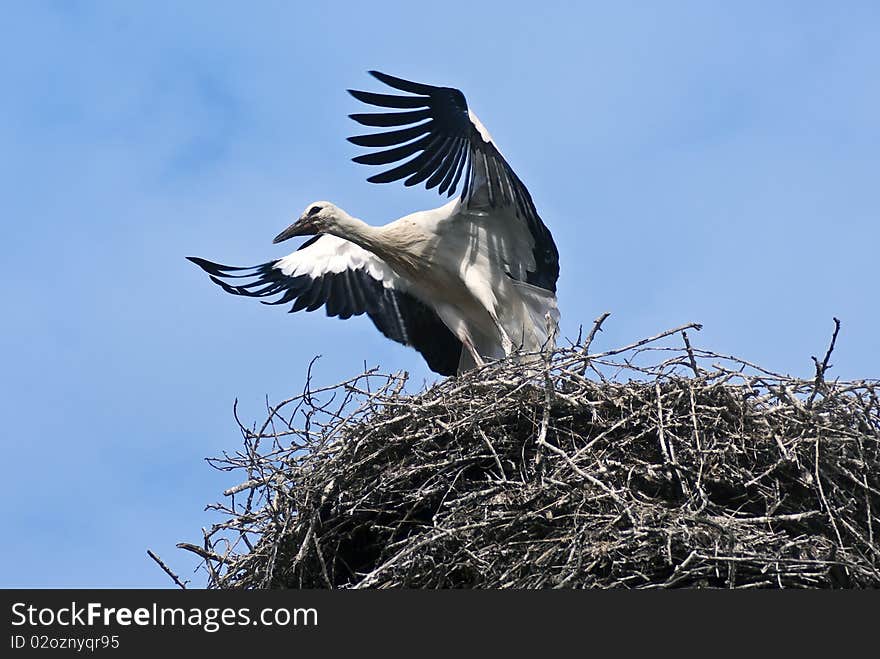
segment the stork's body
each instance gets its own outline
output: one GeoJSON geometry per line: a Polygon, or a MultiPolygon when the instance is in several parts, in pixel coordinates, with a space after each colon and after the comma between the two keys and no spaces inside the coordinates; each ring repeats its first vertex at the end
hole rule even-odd
{"type": "Polygon", "coordinates": [[[484,358],[502,358],[514,351],[537,352],[546,346],[549,338],[546,325],[554,326],[558,319],[554,295],[537,287],[516,280],[509,275],[511,264],[505,262],[505,252],[496,240],[510,220],[498,214],[463,209],[457,199],[439,208],[413,213],[383,226],[374,227],[348,216],[326,232],[354,243],[382,259],[406,285],[407,291],[422,302],[432,306],[439,317],[467,350],[462,353],[459,371],[482,364],[484,358]]]}
{"type": "Polygon", "coordinates": [[[559,260],[554,242],[536,212],[527,191],[498,152],[486,130],[465,104],[458,90],[425,86],[374,73],[379,79],[399,89],[420,94],[415,97],[352,92],[359,100],[395,108],[429,106],[424,111],[351,116],[366,125],[398,126],[430,117],[430,121],[399,130],[349,139],[363,146],[403,145],[354,159],[369,164],[387,164],[419,152],[415,158],[369,180],[380,183],[405,177],[408,185],[426,180],[428,186],[453,191],[462,173],[467,171],[461,196],[438,208],[416,212],[382,226],[372,226],[323,201],[310,204],[297,222],[276,237],[275,243],[300,235],[317,236],[286,257],[251,269],[224,266],[192,258],[230,293],[263,297],[283,293],[279,303],[297,300],[290,311],[326,305],[328,315],[348,316],[366,312],[386,336],[419,349],[433,370],[450,375],[517,352],[536,353],[551,344],[558,319],[555,291],[559,260]],[[250,283],[236,286],[222,279],[255,276],[250,283]]]}

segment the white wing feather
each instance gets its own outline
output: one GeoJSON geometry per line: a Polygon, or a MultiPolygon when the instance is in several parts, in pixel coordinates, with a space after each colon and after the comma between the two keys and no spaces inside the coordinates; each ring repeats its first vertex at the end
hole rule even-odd
{"type": "Polygon", "coordinates": [[[327,273],[337,274],[345,270],[354,270],[363,269],[373,278],[382,283],[384,287],[401,290],[406,288],[401,278],[397,276],[387,263],[374,254],[349,241],[326,233],[309,246],[298,250],[278,260],[275,267],[288,276],[307,275],[315,280],[327,273]]]}

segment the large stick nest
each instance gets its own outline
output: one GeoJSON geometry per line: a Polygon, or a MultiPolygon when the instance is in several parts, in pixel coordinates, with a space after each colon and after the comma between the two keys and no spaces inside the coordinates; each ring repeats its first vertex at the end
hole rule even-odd
{"type": "Polygon", "coordinates": [[[877,381],[838,382],[826,379],[830,349],[810,380],[776,374],[742,360],[692,348],[679,328],[617,350],[587,356],[584,344],[561,349],[530,369],[505,361],[439,383],[413,396],[403,392],[407,374],[383,375],[372,370],[332,387],[310,390],[270,408],[266,422],[243,430],[243,450],[210,461],[215,467],[240,474],[242,483],[226,491],[224,502],[213,506],[225,519],[208,530],[201,545],[179,545],[202,556],[212,588],[537,587],[880,587],[880,408],[877,381]],[[669,347],[659,340],[681,333],[685,347],[669,347]]]}

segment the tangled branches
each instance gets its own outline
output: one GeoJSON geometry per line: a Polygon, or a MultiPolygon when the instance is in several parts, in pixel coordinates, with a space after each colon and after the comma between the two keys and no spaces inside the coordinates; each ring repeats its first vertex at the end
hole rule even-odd
{"type": "Polygon", "coordinates": [[[733,357],[692,349],[683,327],[614,351],[585,355],[588,342],[558,350],[532,371],[505,361],[439,383],[414,396],[403,393],[407,374],[383,375],[371,370],[330,388],[310,389],[273,407],[260,427],[242,427],[244,450],[211,461],[215,467],[244,477],[215,508],[226,518],[206,532],[202,545],[180,544],[202,557],[212,588],[347,587],[485,588],[600,587],[880,587],[880,383],[826,381],[829,351],[810,380],[781,375],[733,357]],[[662,339],[683,334],[684,347],[664,345],[662,339]]]}

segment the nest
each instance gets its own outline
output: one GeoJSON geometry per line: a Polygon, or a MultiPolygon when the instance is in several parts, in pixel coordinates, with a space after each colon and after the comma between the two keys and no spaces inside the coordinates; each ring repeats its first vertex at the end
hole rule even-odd
{"type": "Polygon", "coordinates": [[[826,377],[831,347],[810,379],[792,378],[730,356],[690,348],[685,326],[610,352],[587,354],[600,319],[586,341],[559,350],[527,368],[506,360],[439,383],[411,396],[404,391],[407,375],[368,371],[333,387],[311,389],[271,407],[262,425],[241,428],[245,442],[242,451],[210,460],[214,467],[239,474],[242,482],[226,491],[224,501],[213,506],[224,518],[205,533],[203,543],[178,545],[201,556],[210,588],[455,588],[880,587],[880,407],[877,381],[831,382],[826,377]]]}

